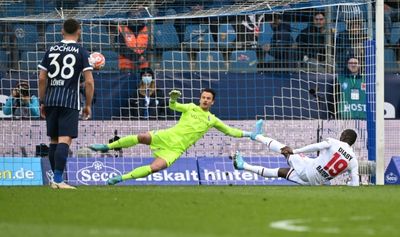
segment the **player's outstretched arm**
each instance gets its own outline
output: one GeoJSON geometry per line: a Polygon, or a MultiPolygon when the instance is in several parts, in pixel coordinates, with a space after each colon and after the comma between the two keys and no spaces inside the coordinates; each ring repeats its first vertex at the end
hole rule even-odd
{"type": "Polygon", "coordinates": [[[169,108],[176,111],[183,112],[187,111],[189,108],[189,104],[181,104],[177,102],[177,99],[180,98],[181,94],[182,93],[178,90],[177,90],[174,89],[169,92],[170,99],[169,100],[169,108]]]}
{"type": "Polygon", "coordinates": [[[324,141],[322,142],[309,145],[306,146],[298,149],[294,149],[293,152],[293,154],[306,153],[314,152],[329,148],[332,145],[326,141],[324,141]]]}
{"type": "Polygon", "coordinates": [[[222,122],[221,120],[217,118],[217,121],[214,125],[215,128],[220,131],[226,135],[234,137],[250,137],[251,133],[252,132],[243,131],[239,129],[231,127],[222,122]]]}
{"type": "Polygon", "coordinates": [[[174,103],[176,102],[179,97],[180,99],[181,93],[179,90],[177,90],[174,89],[169,92],[170,99],[170,103],[174,103]]]}

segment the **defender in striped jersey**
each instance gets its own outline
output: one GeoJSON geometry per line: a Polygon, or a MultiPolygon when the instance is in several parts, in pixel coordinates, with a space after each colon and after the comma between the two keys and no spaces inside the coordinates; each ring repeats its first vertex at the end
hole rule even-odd
{"type": "Polygon", "coordinates": [[[50,183],[53,188],[71,189],[75,188],[64,182],[63,177],[64,169],[66,165],[69,147],[71,145],[72,139],[78,137],[78,130],[79,112],[81,108],[79,94],[79,82],[82,73],[85,80],[86,103],[82,113],[84,119],[88,119],[91,114],[91,106],[94,90],[94,82],[92,74],[93,69],[89,62],[89,53],[77,43],[81,33],[80,24],[76,19],[69,19],[64,22],[62,32],[63,36],[63,40],[49,48],[38,67],[40,68],[39,81],[39,95],[41,103],[41,116],[46,119],[47,129],[47,134],[50,138],[49,160],[54,174],[54,181],[50,183]]]}
{"type": "Polygon", "coordinates": [[[350,128],[343,131],[339,140],[329,138],[324,141],[297,149],[293,149],[271,138],[262,135],[262,120],[257,122],[256,127],[256,136],[251,138],[268,146],[269,150],[283,154],[287,159],[290,168],[275,168],[273,169],[260,166],[256,166],[246,163],[239,152],[237,151],[233,157],[234,163],[234,167],[239,170],[244,170],[252,172],[265,177],[281,177],[301,185],[322,185],[346,171],[350,171],[351,182],[347,182],[349,186],[359,186],[359,182],[358,163],[357,158],[351,146],[355,143],[357,136],[356,132],[350,128]],[[316,151],[320,151],[319,156],[314,159],[308,157],[302,154],[316,151]]]}

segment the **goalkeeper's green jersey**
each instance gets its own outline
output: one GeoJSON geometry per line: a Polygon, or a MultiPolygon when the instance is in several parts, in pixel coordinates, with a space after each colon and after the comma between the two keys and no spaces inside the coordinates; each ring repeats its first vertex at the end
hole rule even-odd
{"type": "Polygon", "coordinates": [[[174,110],[182,112],[181,118],[175,126],[168,129],[158,131],[154,131],[154,135],[159,137],[163,142],[164,144],[168,144],[169,149],[177,151],[183,151],[187,149],[200,139],[209,129],[213,127],[227,135],[235,137],[242,137],[243,133],[242,130],[230,127],[224,123],[213,114],[208,111],[201,110],[201,107],[192,103],[188,104],[181,104],[177,102],[170,102],[169,107],[174,110]]]}

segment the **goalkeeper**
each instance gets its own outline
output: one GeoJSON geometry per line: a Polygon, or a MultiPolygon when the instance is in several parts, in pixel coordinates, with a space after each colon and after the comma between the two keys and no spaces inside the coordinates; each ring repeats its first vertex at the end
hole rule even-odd
{"type": "Polygon", "coordinates": [[[148,132],[137,135],[133,135],[127,136],[109,144],[95,144],[88,146],[91,150],[105,152],[111,149],[122,148],[126,148],[137,145],[139,143],[149,145],[155,158],[153,162],[149,165],[138,167],[130,172],[123,175],[110,178],[107,182],[110,186],[122,181],[141,178],[164,169],[173,164],[182,154],[186,150],[202,137],[209,129],[213,127],[227,135],[234,137],[251,137],[252,133],[229,127],[209,111],[215,100],[215,92],[211,89],[203,89],[200,96],[200,105],[198,106],[192,103],[186,104],[177,103],[177,99],[181,96],[181,91],[173,90],[168,94],[170,95],[169,106],[172,110],[178,111],[182,113],[181,117],[177,124],[173,127],[168,129],[148,132]]]}

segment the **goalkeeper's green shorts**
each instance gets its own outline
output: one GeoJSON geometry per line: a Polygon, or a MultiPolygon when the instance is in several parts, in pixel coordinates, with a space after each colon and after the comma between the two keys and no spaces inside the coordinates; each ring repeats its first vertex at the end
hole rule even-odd
{"type": "Polygon", "coordinates": [[[157,131],[151,131],[150,133],[152,138],[151,142],[150,147],[153,153],[153,157],[160,158],[166,161],[168,167],[174,163],[182,154],[185,151],[178,148],[171,147],[171,143],[169,134],[164,130],[161,130],[157,131]]]}

